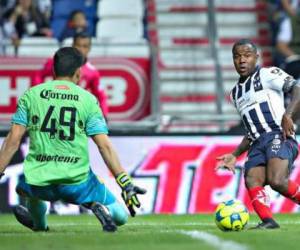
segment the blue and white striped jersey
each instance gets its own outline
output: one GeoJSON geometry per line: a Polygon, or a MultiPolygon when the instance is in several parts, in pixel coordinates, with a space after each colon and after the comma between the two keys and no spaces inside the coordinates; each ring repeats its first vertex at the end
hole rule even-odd
{"type": "Polygon", "coordinates": [[[231,99],[241,117],[250,140],[256,140],[262,134],[266,132],[277,131],[281,131],[281,123],[282,117],[285,111],[284,104],[284,93],[290,92],[292,88],[296,83],[293,77],[289,75],[279,68],[273,67],[265,68],[267,67],[260,68],[258,67],[255,72],[248,77],[244,82],[240,81],[235,85],[230,94],[231,99]]]}

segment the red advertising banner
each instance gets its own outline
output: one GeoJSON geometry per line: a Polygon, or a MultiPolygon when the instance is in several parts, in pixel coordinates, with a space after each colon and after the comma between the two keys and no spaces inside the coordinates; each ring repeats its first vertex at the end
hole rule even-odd
{"type": "MultiPolygon", "coordinates": [[[[243,172],[243,165],[247,155],[240,156],[237,163],[237,170],[235,175],[225,170],[214,171],[217,163],[216,157],[225,153],[230,152],[238,145],[243,137],[237,136],[210,136],[200,137],[150,136],[146,137],[111,137],[112,141],[123,165],[133,177],[135,183],[147,189],[147,194],[140,197],[142,205],[140,213],[173,213],[177,214],[190,213],[212,213],[218,204],[225,200],[235,198],[245,203],[249,210],[253,211],[244,183],[243,172]]],[[[20,161],[15,163],[7,168],[5,177],[0,182],[0,198],[7,197],[7,206],[19,203],[14,190],[18,177],[22,172],[22,158],[27,154],[28,146],[26,141],[22,146],[20,161]]],[[[91,165],[95,173],[101,177],[112,192],[121,200],[119,188],[105,166],[94,144],[91,140],[89,144],[91,165]]],[[[298,205],[283,197],[266,186],[266,190],[271,200],[271,208],[274,213],[290,213],[298,211],[298,205]]],[[[292,179],[300,183],[300,156],[295,160],[295,167],[291,175],[292,179]]],[[[3,139],[0,139],[1,144],[3,139]]]]}
{"type": "MultiPolygon", "coordinates": [[[[150,111],[150,95],[151,91],[150,80],[150,60],[147,58],[128,58],[108,57],[102,58],[91,58],[91,61],[99,71],[102,77],[100,78],[99,87],[105,91],[108,97],[109,114],[108,117],[111,120],[123,120],[127,121],[140,119],[148,115],[150,111]]],[[[46,59],[44,58],[5,58],[0,58],[0,119],[5,120],[9,120],[11,116],[15,111],[18,98],[32,85],[37,71],[41,69],[46,59]]]]}

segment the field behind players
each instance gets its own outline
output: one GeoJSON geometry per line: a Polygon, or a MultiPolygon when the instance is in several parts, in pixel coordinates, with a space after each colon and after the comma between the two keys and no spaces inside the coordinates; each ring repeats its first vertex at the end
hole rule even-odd
{"type": "MultiPolygon", "coordinates": [[[[17,223],[13,216],[9,215],[0,215],[0,249],[13,250],[13,249],[24,250],[32,250],[51,249],[56,250],[65,249],[76,250],[103,249],[108,250],[112,249],[133,250],[157,250],[161,249],[180,250],[200,249],[203,250],[220,249],[228,250],[287,249],[297,249],[300,233],[300,214],[284,215],[275,215],[281,225],[281,229],[277,230],[245,230],[241,232],[221,232],[215,225],[213,220],[213,215],[159,215],[139,216],[135,219],[131,219],[127,225],[119,228],[118,232],[113,234],[103,233],[99,223],[92,215],[68,216],[49,216],[49,224],[51,231],[47,233],[34,233],[17,223]]],[[[250,220],[250,226],[256,225],[258,221],[257,217],[252,216],[250,220]]]]}

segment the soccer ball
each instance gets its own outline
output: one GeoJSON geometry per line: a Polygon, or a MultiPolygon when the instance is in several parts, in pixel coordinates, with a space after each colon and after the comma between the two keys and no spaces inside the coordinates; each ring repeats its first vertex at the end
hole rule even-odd
{"type": "Polygon", "coordinates": [[[215,212],[215,220],[217,227],[223,231],[241,231],[246,225],[249,220],[249,214],[247,209],[241,201],[237,200],[230,200],[223,202],[218,205],[215,212]]]}

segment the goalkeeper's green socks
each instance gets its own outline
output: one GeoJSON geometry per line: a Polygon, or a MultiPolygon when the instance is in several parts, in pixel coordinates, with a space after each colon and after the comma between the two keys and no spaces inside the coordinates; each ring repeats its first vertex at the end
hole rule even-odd
{"type": "Polygon", "coordinates": [[[46,203],[40,200],[36,199],[28,198],[26,202],[26,205],[32,217],[34,224],[34,228],[37,230],[46,230],[47,228],[47,224],[46,215],[47,207],[46,203]]]}

